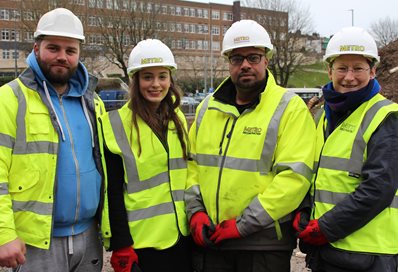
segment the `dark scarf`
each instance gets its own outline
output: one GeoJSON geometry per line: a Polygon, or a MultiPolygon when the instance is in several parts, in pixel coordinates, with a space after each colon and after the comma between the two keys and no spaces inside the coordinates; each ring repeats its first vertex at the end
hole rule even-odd
{"type": "Polygon", "coordinates": [[[325,99],[325,113],[329,124],[331,133],[341,120],[346,117],[354,111],[360,105],[364,102],[369,100],[378,93],[381,89],[380,85],[376,79],[373,79],[369,81],[368,85],[363,88],[359,90],[345,93],[340,93],[334,90],[332,82],[329,83],[323,87],[323,95],[325,99]]]}

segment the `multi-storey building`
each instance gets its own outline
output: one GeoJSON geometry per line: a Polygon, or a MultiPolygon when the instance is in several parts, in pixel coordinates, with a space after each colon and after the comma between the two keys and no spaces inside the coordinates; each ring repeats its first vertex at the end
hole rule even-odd
{"type": "MultiPolygon", "coordinates": [[[[240,5],[240,1],[235,1],[232,6],[213,3],[204,3],[176,0],[152,0],[148,1],[122,0],[65,0],[63,5],[62,1],[52,0],[48,1],[38,0],[0,0],[0,74],[14,75],[26,68],[25,58],[31,49],[34,41],[33,34],[38,20],[43,13],[50,9],[62,6],[70,9],[82,20],[85,30],[86,40],[83,46],[83,52],[88,51],[95,54],[87,54],[84,61],[90,72],[101,76],[116,75],[123,76],[123,70],[111,63],[105,56],[110,54],[105,45],[105,40],[110,38],[103,35],[104,28],[121,28],[110,21],[104,26],[104,17],[117,17],[132,21],[139,20],[138,16],[145,14],[151,14],[155,30],[152,36],[160,39],[169,45],[175,55],[178,66],[178,78],[188,78],[205,81],[209,88],[213,86],[212,78],[220,78],[227,75],[227,64],[220,55],[222,44],[223,35],[233,22],[241,19],[250,18],[257,20],[265,26],[268,31],[274,31],[287,32],[288,20],[288,13],[244,7],[240,5]]],[[[131,34],[121,36],[121,42],[126,49],[123,59],[127,63],[128,53],[137,41],[131,34]]]]}

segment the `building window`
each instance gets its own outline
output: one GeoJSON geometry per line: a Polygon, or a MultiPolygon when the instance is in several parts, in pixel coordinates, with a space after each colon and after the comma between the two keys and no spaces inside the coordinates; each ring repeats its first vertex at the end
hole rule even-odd
{"type": "Polygon", "coordinates": [[[176,7],[176,10],[175,15],[180,16],[181,16],[181,7],[176,7]]]}
{"type": "Polygon", "coordinates": [[[113,7],[113,0],[106,0],[106,8],[108,9],[112,9],[113,7]]]}
{"type": "Polygon", "coordinates": [[[230,21],[234,20],[233,19],[233,14],[230,12],[224,12],[223,15],[223,20],[230,21]]]}
{"type": "Polygon", "coordinates": [[[187,33],[189,32],[189,24],[184,24],[184,32],[187,33]]]}
{"type": "Polygon", "coordinates": [[[175,32],[176,31],[176,27],[175,23],[170,23],[169,28],[170,32],[175,32]]]}
{"type": "Polygon", "coordinates": [[[130,43],[130,36],[128,35],[124,35],[122,39],[123,39],[123,44],[124,46],[128,46],[130,43]]]}
{"type": "Polygon", "coordinates": [[[220,34],[220,30],[218,26],[212,26],[212,35],[219,35],[220,34]]]}
{"type": "Polygon", "coordinates": [[[170,15],[175,15],[176,13],[176,7],[172,6],[170,6],[170,15]]]}
{"type": "Polygon", "coordinates": [[[217,50],[215,51],[220,50],[220,42],[214,42],[213,40],[212,45],[212,50],[217,50]]]}
{"type": "Polygon", "coordinates": [[[229,26],[223,26],[223,36],[229,28],[229,26]]]}
{"type": "Polygon", "coordinates": [[[73,0],[73,4],[80,5],[84,5],[85,3],[84,2],[86,1],[82,0],[73,0]]]}
{"type": "Polygon", "coordinates": [[[6,41],[19,41],[19,32],[18,32],[14,30],[8,30],[6,29],[1,31],[1,40],[6,41]]]}
{"type": "Polygon", "coordinates": [[[177,22],[176,27],[177,32],[182,32],[182,26],[179,22],[178,24],[177,22]]]}
{"type": "Polygon", "coordinates": [[[201,9],[197,9],[197,17],[202,18],[203,16],[203,10],[201,9]]]}
{"type": "Polygon", "coordinates": [[[185,16],[189,16],[189,8],[184,7],[186,8],[183,9],[184,13],[183,15],[185,16]]]}
{"type": "Polygon", "coordinates": [[[197,45],[196,46],[197,49],[202,50],[203,48],[203,41],[201,40],[196,41],[197,45]]]}
{"type": "Polygon", "coordinates": [[[203,32],[203,25],[196,25],[196,31],[197,33],[202,34],[203,32]]]}
{"type": "Polygon", "coordinates": [[[216,10],[212,10],[212,19],[215,20],[219,20],[220,18],[220,11],[216,10]]]}
{"type": "Polygon", "coordinates": [[[8,50],[4,49],[2,53],[2,58],[5,59],[10,59],[10,50],[8,50]]]}
{"type": "Polygon", "coordinates": [[[17,10],[10,10],[10,19],[14,21],[19,21],[21,17],[21,15],[19,11],[17,10]]]}
{"type": "Polygon", "coordinates": [[[0,9],[0,20],[10,20],[10,17],[9,10],[5,9],[0,9]]]}
{"type": "Polygon", "coordinates": [[[17,50],[13,50],[12,53],[12,59],[19,59],[19,51],[17,50]]]}
{"type": "Polygon", "coordinates": [[[88,26],[97,26],[99,25],[97,17],[93,16],[89,16],[88,19],[88,26]]]}
{"type": "Polygon", "coordinates": [[[189,27],[189,32],[191,33],[195,33],[195,25],[194,24],[190,24],[189,27]]]}
{"type": "Polygon", "coordinates": [[[166,5],[162,5],[162,9],[161,7],[162,11],[162,14],[167,14],[168,7],[166,5]]]}
{"type": "Polygon", "coordinates": [[[204,9],[203,12],[203,18],[209,18],[209,11],[206,9],[204,9]]]}
{"type": "Polygon", "coordinates": [[[190,17],[195,17],[195,9],[194,8],[190,8],[190,15],[189,13],[190,17]]]}
{"type": "Polygon", "coordinates": [[[25,21],[32,21],[34,20],[34,16],[32,11],[24,11],[23,13],[23,17],[25,21]]]}
{"type": "Polygon", "coordinates": [[[32,32],[25,32],[25,40],[29,42],[33,42],[34,40],[34,33],[32,32]]]}
{"type": "Polygon", "coordinates": [[[193,39],[191,42],[190,40],[190,48],[192,49],[196,49],[196,43],[193,39]]]}
{"type": "Polygon", "coordinates": [[[204,50],[208,50],[209,48],[209,43],[206,39],[204,42],[203,40],[203,48],[204,50]]]}
{"type": "Polygon", "coordinates": [[[176,43],[176,48],[178,49],[182,49],[182,41],[181,40],[177,40],[176,43]]]}

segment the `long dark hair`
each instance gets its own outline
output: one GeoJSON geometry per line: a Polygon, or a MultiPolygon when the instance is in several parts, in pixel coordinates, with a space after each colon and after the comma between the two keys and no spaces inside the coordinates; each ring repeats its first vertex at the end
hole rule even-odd
{"type": "Polygon", "coordinates": [[[132,121],[134,126],[137,131],[139,151],[138,152],[138,156],[140,156],[142,149],[141,144],[140,133],[137,121],[137,115],[147,123],[152,130],[164,140],[167,134],[167,128],[170,120],[174,122],[183,153],[184,160],[186,160],[188,156],[188,149],[187,145],[188,141],[188,135],[183,123],[177,115],[176,110],[180,105],[181,97],[182,93],[179,87],[174,84],[174,80],[170,73],[171,84],[168,92],[164,99],[161,102],[156,112],[153,112],[150,102],[143,97],[139,89],[139,70],[130,79],[129,91],[130,93],[130,102],[129,107],[132,111],[132,121]]]}

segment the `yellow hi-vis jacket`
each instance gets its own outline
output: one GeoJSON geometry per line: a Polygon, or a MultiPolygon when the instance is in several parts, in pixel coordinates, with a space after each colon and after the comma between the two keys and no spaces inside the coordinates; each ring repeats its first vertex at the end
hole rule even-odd
{"type": "MultiPolygon", "coordinates": [[[[261,239],[278,239],[272,235],[276,232],[281,240],[279,223],[288,222],[292,219],[291,214],[301,203],[310,186],[314,154],[315,126],[312,116],[300,97],[277,85],[269,70],[265,89],[260,95],[259,105],[245,110],[241,115],[235,106],[216,100],[211,94],[199,105],[194,122],[189,133],[189,137],[193,160],[188,162],[188,188],[186,194],[187,213],[189,218],[197,211],[206,211],[213,222],[217,224],[225,220],[236,218],[238,230],[243,237],[265,229],[275,230],[270,238],[263,235],[261,239]]],[[[215,92],[222,91],[226,85],[233,86],[228,77],[215,92]]]]}
{"type": "MultiPolygon", "coordinates": [[[[319,164],[315,178],[315,206],[314,217],[319,218],[332,209],[344,198],[355,191],[362,180],[361,171],[363,164],[367,158],[367,144],[370,138],[387,116],[392,112],[398,112],[398,105],[377,94],[371,99],[361,105],[348,117],[325,139],[325,130],[327,123],[324,113],[317,128],[317,137],[316,152],[319,164]]],[[[334,247],[343,250],[357,252],[369,253],[398,254],[398,201],[398,192],[395,192],[395,201],[366,225],[344,238],[330,244],[334,247]]]]}
{"type": "MultiPolygon", "coordinates": [[[[49,250],[52,233],[57,157],[59,146],[59,136],[52,120],[52,114],[48,105],[48,101],[43,101],[38,91],[28,84],[33,84],[33,74],[27,71],[24,79],[28,82],[23,82],[20,77],[1,87],[0,92],[0,204],[0,246],[18,238],[32,246],[49,250]]],[[[84,103],[93,103],[95,108],[95,115],[90,111],[92,120],[98,120],[99,116],[104,109],[104,104],[94,92],[84,103]]],[[[95,140],[96,160],[97,168],[100,164],[99,145],[103,140],[100,138],[95,140]]],[[[98,123],[92,123],[93,128],[97,127],[98,123]]],[[[94,133],[94,139],[98,135],[94,133]]]]}
{"type": "MultiPolygon", "coordinates": [[[[110,112],[103,116],[103,130],[105,143],[110,152],[119,155],[123,161],[125,184],[124,200],[127,212],[127,217],[131,235],[134,241],[134,249],[147,248],[166,249],[176,244],[181,234],[187,236],[189,232],[185,211],[184,194],[187,173],[186,162],[183,158],[183,151],[173,122],[169,122],[167,137],[167,147],[163,143],[146,123],[137,116],[141,145],[141,153],[138,157],[138,140],[137,133],[132,122],[132,113],[128,102],[119,110],[110,112]]],[[[185,117],[179,109],[177,113],[186,128],[185,117]]]]}

